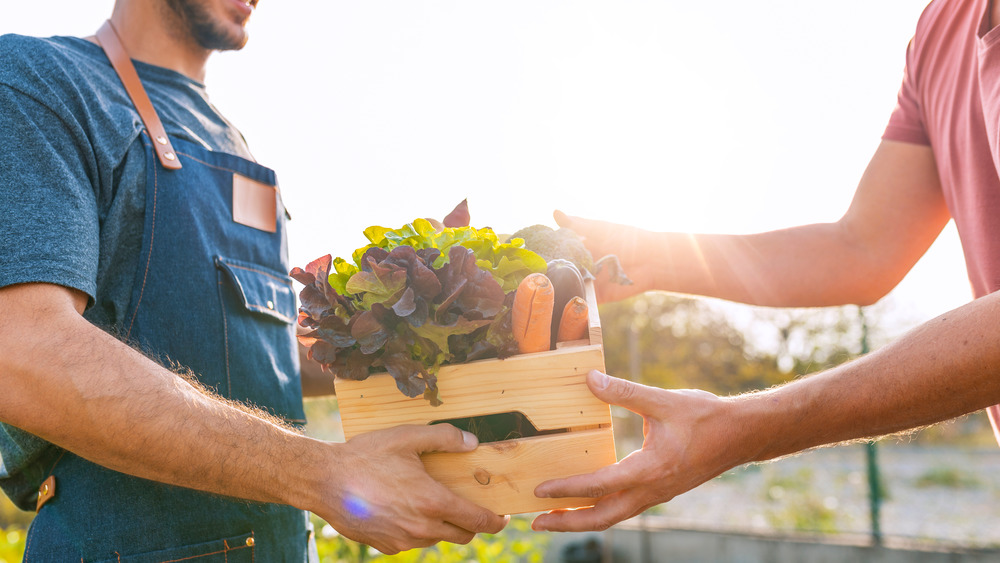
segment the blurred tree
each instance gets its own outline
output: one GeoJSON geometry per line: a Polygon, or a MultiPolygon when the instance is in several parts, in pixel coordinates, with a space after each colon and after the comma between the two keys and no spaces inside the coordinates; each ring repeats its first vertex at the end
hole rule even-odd
{"type": "Polygon", "coordinates": [[[601,315],[607,368],[609,373],[622,377],[635,378],[641,383],[664,388],[698,388],[725,395],[769,387],[788,379],[789,375],[778,369],[776,355],[764,352],[749,344],[744,334],[735,328],[722,312],[709,306],[704,300],[685,298],[663,293],[647,293],[626,301],[602,306],[601,315]],[[636,358],[640,368],[634,367],[636,358]]]}

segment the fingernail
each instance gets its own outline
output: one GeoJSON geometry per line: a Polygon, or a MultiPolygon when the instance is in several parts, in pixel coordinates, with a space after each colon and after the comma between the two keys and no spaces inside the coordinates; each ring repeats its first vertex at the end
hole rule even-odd
{"type": "Polygon", "coordinates": [[[610,382],[609,376],[597,370],[592,370],[589,374],[593,388],[600,390],[607,388],[610,382]]]}
{"type": "Polygon", "coordinates": [[[477,447],[479,442],[477,437],[473,434],[466,431],[462,431],[464,444],[468,449],[473,449],[477,447]]]}

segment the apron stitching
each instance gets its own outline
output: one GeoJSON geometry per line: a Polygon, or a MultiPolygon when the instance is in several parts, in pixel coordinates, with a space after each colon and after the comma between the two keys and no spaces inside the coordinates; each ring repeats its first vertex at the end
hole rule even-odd
{"type": "Polygon", "coordinates": [[[244,266],[237,265],[227,261],[227,265],[234,268],[245,270],[261,274],[269,277],[285,285],[292,286],[292,282],[287,279],[280,278],[268,272],[262,270],[244,266]]]}
{"type": "MultiPolygon", "coordinates": [[[[231,168],[215,165],[212,164],[199,159],[187,153],[180,151],[176,151],[178,155],[182,155],[211,168],[243,175],[240,171],[235,170],[231,168]]],[[[280,188],[276,185],[271,186],[278,192],[280,193],[280,188]]],[[[258,166],[262,166],[258,164],[254,162],[258,166]]]]}
{"type": "Polygon", "coordinates": [[[225,361],[227,381],[227,397],[231,397],[231,387],[230,366],[229,355],[228,332],[228,317],[225,304],[223,292],[223,280],[220,279],[217,285],[220,302],[222,309],[222,314],[224,326],[223,335],[224,333],[224,339],[225,361]]]}
{"type": "Polygon", "coordinates": [[[153,248],[153,244],[155,237],[155,228],[158,185],[157,162],[152,163],[153,169],[154,181],[153,200],[150,237],[149,249],[140,293],[127,331],[125,336],[126,340],[129,338],[142,300],[148,274],[153,248]]]}
{"type": "Polygon", "coordinates": [[[24,554],[24,559],[27,560],[27,557],[30,551],[31,545],[31,543],[33,539],[34,534],[33,534],[28,533],[27,536],[26,544],[24,554]]]}
{"type": "Polygon", "coordinates": [[[271,314],[276,317],[277,317],[286,322],[290,323],[294,321],[294,319],[290,317],[276,312],[272,309],[258,305],[254,304],[247,304],[246,307],[250,309],[264,313],[271,314]]]}
{"type": "Polygon", "coordinates": [[[190,560],[198,558],[203,557],[220,554],[221,553],[225,554],[229,551],[237,550],[238,549],[242,549],[249,546],[239,546],[232,548],[227,548],[219,551],[191,556],[162,562],[160,563],[173,563],[190,560]]]}

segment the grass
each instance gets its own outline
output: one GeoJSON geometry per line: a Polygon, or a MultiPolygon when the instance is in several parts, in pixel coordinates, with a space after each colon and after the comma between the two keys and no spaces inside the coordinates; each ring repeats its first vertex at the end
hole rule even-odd
{"type": "Polygon", "coordinates": [[[960,489],[971,489],[980,488],[984,485],[979,479],[972,475],[955,468],[949,467],[936,467],[926,471],[917,478],[914,484],[919,488],[940,487],[960,489]]]}

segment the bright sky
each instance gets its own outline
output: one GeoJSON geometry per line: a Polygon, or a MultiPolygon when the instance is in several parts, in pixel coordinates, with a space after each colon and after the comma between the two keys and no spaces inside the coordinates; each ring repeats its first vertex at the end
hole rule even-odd
{"type": "MultiPolygon", "coordinates": [[[[372,223],[395,227],[417,217],[443,217],[457,202],[469,197],[473,224],[507,232],[535,223],[553,224],[552,209],[661,230],[745,233],[838,219],[846,208],[895,103],[907,43],[926,0],[845,0],[835,3],[792,0],[693,2],[670,1],[522,0],[495,2],[392,0],[354,2],[262,0],[251,22],[251,41],[244,51],[215,56],[206,81],[215,104],[243,131],[259,161],[277,171],[293,220],[290,230],[292,260],[297,266],[328,252],[343,257],[365,243],[361,231],[372,223]]],[[[951,226],[893,295],[916,320],[925,320],[971,299],[955,229],[951,226]]],[[[0,33],[88,35],[110,14],[112,0],[24,2],[4,0],[0,33]]]]}

